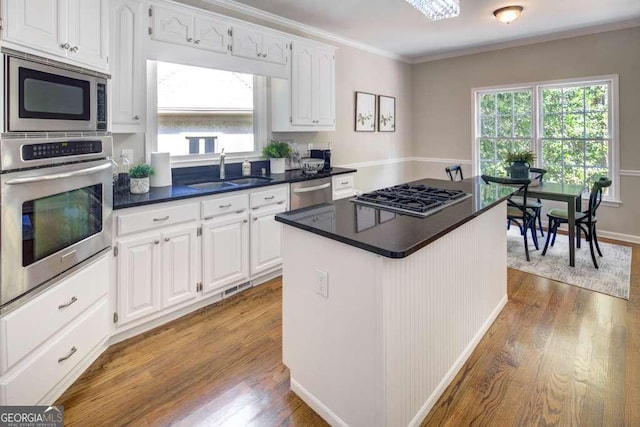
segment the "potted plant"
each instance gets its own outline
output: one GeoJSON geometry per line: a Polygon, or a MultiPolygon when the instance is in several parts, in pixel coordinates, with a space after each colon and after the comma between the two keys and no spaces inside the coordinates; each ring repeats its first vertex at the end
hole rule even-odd
{"type": "Polygon", "coordinates": [[[148,164],[144,163],[131,167],[129,172],[130,180],[130,192],[134,194],[141,194],[149,192],[149,176],[154,174],[154,169],[148,164]]]}
{"type": "Polygon", "coordinates": [[[285,159],[291,155],[292,150],[289,143],[272,140],[263,148],[263,156],[270,159],[270,173],[285,173],[285,159]]]}
{"type": "Polygon", "coordinates": [[[535,160],[535,154],[530,150],[521,150],[507,153],[505,160],[510,163],[509,169],[511,178],[529,178],[529,170],[531,166],[535,160]]]}

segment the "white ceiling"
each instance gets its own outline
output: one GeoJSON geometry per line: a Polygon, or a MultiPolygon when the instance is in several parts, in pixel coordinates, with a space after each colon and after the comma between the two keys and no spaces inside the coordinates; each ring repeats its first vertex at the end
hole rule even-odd
{"type": "Polygon", "coordinates": [[[431,21],[404,0],[236,0],[236,2],[360,43],[410,60],[425,59],[429,57],[491,45],[499,44],[615,23],[627,23],[639,26],[640,12],[640,0],[516,0],[512,1],[498,0],[460,0],[461,13],[458,17],[439,21],[431,21]],[[508,25],[498,22],[491,13],[497,8],[515,4],[523,6],[524,11],[518,20],[508,25]]]}

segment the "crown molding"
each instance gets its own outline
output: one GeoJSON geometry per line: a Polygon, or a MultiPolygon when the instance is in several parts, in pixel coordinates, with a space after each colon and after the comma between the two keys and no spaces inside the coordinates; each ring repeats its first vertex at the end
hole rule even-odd
{"type": "Polygon", "coordinates": [[[545,42],[606,32],[630,28],[640,26],[640,18],[634,18],[634,19],[594,26],[525,38],[506,42],[483,45],[471,48],[437,54],[429,55],[411,59],[410,64],[418,64],[468,55],[488,52],[508,48],[516,47],[545,42]]]}
{"type": "Polygon", "coordinates": [[[249,6],[242,4],[232,0],[201,0],[206,3],[239,13],[288,28],[303,32],[304,34],[314,36],[347,46],[392,59],[409,64],[413,63],[411,59],[403,56],[362,43],[307,25],[249,6]]]}

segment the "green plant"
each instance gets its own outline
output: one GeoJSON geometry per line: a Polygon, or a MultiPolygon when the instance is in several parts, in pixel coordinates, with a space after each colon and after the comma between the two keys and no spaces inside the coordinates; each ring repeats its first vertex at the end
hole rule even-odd
{"type": "Polygon", "coordinates": [[[145,178],[150,176],[154,174],[154,169],[148,164],[144,163],[140,164],[134,166],[130,168],[129,174],[131,178],[145,178]]]}
{"type": "Polygon", "coordinates": [[[271,140],[263,149],[262,153],[264,157],[273,158],[285,158],[291,155],[292,150],[289,144],[285,142],[271,140]]]}
{"type": "Polygon", "coordinates": [[[508,152],[505,157],[505,161],[511,163],[517,162],[521,162],[526,163],[532,166],[535,160],[535,154],[530,150],[523,150],[521,151],[508,152]]]}

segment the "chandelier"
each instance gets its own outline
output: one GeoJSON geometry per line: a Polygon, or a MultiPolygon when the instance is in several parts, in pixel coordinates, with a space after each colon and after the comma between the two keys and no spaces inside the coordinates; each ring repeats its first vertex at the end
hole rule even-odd
{"type": "Polygon", "coordinates": [[[458,16],[460,12],[459,0],[405,0],[425,15],[432,20],[437,20],[450,18],[458,16]]]}

